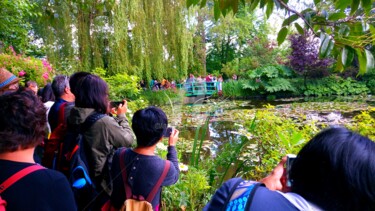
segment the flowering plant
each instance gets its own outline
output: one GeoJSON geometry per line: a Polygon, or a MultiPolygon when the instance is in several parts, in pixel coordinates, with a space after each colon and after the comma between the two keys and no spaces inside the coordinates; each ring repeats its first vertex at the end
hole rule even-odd
{"type": "Polygon", "coordinates": [[[0,54],[0,68],[4,68],[11,72],[15,75],[19,77],[24,81],[30,81],[28,80],[36,81],[39,86],[43,86],[48,82],[52,81],[52,77],[55,73],[49,62],[45,59],[40,59],[31,57],[27,57],[21,54],[17,54],[11,45],[4,53],[0,54]]]}

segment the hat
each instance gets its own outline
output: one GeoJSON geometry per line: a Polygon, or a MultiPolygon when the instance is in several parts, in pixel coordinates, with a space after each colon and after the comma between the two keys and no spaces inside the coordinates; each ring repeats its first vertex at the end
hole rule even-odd
{"type": "Polygon", "coordinates": [[[0,68],[0,91],[9,85],[10,85],[19,81],[20,79],[10,72],[4,68],[0,68]]]}

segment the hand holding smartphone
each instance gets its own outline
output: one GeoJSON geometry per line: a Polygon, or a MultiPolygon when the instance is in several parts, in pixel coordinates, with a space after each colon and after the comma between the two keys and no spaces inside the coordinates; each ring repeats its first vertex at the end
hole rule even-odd
{"type": "Polygon", "coordinates": [[[171,133],[172,133],[173,129],[172,127],[168,127],[163,135],[163,137],[170,137],[171,133]]]}
{"type": "Polygon", "coordinates": [[[290,188],[292,184],[292,183],[290,179],[290,170],[294,160],[296,157],[296,155],[292,154],[287,154],[286,169],[286,187],[290,188]]]}

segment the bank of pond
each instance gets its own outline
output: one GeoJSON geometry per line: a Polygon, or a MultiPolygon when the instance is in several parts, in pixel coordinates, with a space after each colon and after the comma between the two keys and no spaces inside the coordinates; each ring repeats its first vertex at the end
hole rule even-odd
{"type": "MultiPolygon", "coordinates": [[[[267,101],[258,99],[246,100],[230,100],[224,97],[214,99],[209,97],[204,98],[197,103],[185,104],[184,100],[171,102],[162,107],[168,116],[170,126],[180,129],[180,139],[177,145],[181,170],[180,178],[177,184],[163,189],[163,202],[165,210],[201,210],[218,187],[225,181],[230,178],[239,176],[247,179],[258,180],[269,174],[282,157],[287,154],[297,154],[301,147],[322,129],[334,125],[341,125],[375,140],[375,97],[368,95],[361,96],[312,98],[287,98],[267,101]]],[[[157,145],[157,153],[162,156],[166,156],[166,141],[157,145]]]]}

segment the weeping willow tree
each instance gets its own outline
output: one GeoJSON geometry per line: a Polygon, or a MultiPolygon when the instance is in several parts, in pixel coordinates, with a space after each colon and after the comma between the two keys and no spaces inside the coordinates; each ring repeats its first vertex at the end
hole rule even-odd
{"type": "Polygon", "coordinates": [[[154,78],[159,79],[163,78],[178,79],[186,76],[189,62],[193,32],[189,31],[186,21],[189,14],[185,6],[185,0],[109,0],[105,1],[97,0],[35,0],[40,6],[43,16],[34,24],[35,32],[42,37],[47,48],[47,56],[57,69],[63,72],[90,71],[96,68],[106,69],[109,75],[120,73],[125,73],[139,76],[147,80],[154,78]]]}

